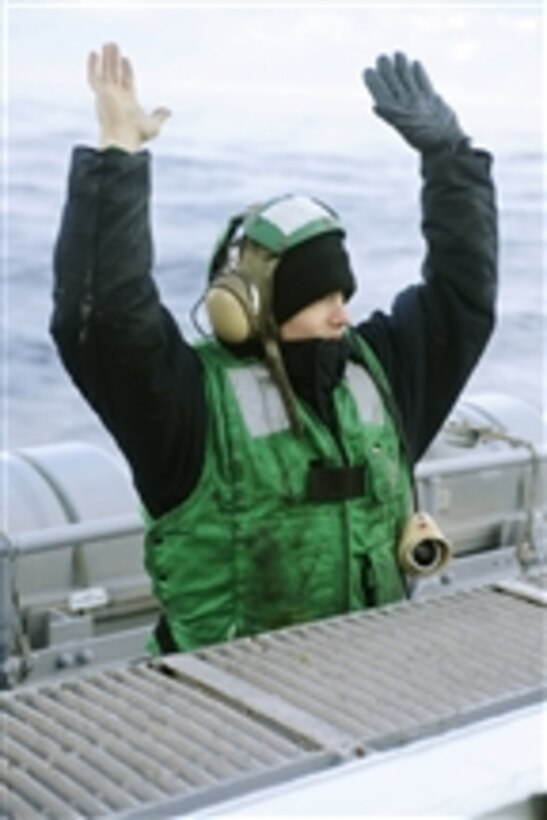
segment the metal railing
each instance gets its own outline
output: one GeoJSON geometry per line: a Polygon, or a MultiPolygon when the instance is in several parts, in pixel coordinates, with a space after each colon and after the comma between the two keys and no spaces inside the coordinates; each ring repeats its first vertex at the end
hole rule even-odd
{"type": "MultiPolygon", "coordinates": [[[[109,539],[144,535],[144,525],[142,517],[137,513],[82,522],[70,523],[36,531],[21,532],[10,535],[0,531],[0,689],[13,655],[14,639],[18,619],[17,604],[18,591],[15,587],[15,560],[20,557],[66,548],[74,548],[84,543],[90,546],[109,539]]],[[[476,473],[482,470],[499,470],[518,467],[529,467],[532,459],[530,453],[524,449],[515,448],[509,451],[474,453],[466,453],[465,457],[440,459],[422,462],[416,467],[416,483],[425,490],[430,482],[447,477],[476,473]]],[[[535,450],[535,463],[547,464],[547,450],[535,450]]]]}
{"type": "Polygon", "coordinates": [[[110,539],[142,535],[144,531],[143,519],[136,513],[83,522],[70,523],[37,531],[29,531],[10,535],[0,532],[0,689],[10,688],[21,664],[21,659],[14,657],[14,649],[18,634],[24,645],[19,604],[19,591],[17,587],[15,561],[22,556],[44,553],[64,548],[75,548],[83,543],[94,545],[110,539]]]}

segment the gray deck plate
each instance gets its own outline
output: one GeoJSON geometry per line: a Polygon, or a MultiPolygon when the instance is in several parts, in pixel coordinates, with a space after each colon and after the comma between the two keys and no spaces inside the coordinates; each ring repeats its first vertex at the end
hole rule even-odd
{"type": "Polygon", "coordinates": [[[439,599],[384,608],[262,635],[185,655],[173,655],[150,664],[122,665],[1,695],[3,740],[0,770],[0,808],[9,818],[154,817],[186,812],[306,773],[331,767],[353,757],[386,749],[543,699],[547,683],[547,609],[525,598],[492,588],[482,588],[439,599]]]}

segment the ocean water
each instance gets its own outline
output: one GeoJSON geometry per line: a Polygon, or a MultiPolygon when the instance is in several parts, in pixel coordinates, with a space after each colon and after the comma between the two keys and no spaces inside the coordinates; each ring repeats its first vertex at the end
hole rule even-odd
{"type": "MultiPolygon", "coordinates": [[[[244,205],[280,192],[296,190],[322,197],[339,211],[348,230],[348,243],[360,288],[350,307],[355,322],[377,307],[386,309],[399,289],[418,279],[424,249],[419,230],[419,181],[417,156],[409,149],[388,144],[385,151],[369,150],[365,141],[342,149],[316,147],[287,139],[268,145],[263,139],[234,141],[187,135],[174,129],[152,147],[154,175],[153,221],[155,241],[155,274],[163,297],[189,339],[197,336],[188,314],[202,292],[210,250],[227,217],[244,205]]],[[[51,314],[52,252],[63,206],[70,155],[73,145],[92,141],[82,125],[82,112],[76,108],[61,111],[47,104],[21,101],[10,106],[5,170],[2,305],[2,387],[4,391],[1,448],[12,449],[59,441],[81,440],[113,448],[111,440],[75,389],[59,361],[47,329],[51,314]]],[[[545,290],[542,247],[543,161],[539,150],[523,138],[495,154],[501,240],[499,321],[493,340],[467,388],[468,392],[504,392],[520,398],[543,411],[545,400],[545,290]]]]}

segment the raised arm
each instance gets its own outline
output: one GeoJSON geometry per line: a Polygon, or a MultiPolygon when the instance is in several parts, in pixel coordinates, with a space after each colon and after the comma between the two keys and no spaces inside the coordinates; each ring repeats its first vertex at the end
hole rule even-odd
{"type": "Polygon", "coordinates": [[[160,514],[179,502],[195,480],[200,469],[204,439],[205,411],[201,370],[194,350],[183,341],[176,322],[162,303],[152,276],[153,248],[150,220],[150,155],[140,147],[158,133],[169,112],[164,108],[147,115],[137,100],[132,66],[113,43],[104,46],[100,56],[93,52],[88,59],[88,79],[95,96],[99,126],[99,149],[78,147],[74,150],[69,176],[68,193],[54,254],[54,309],[51,324],[52,334],[62,359],[75,384],[105,424],[129,462],[140,495],[151,514],[160,514]]]}
{"type": "Polygon", "coordinates": [[[497,215],[490,154],[473,149],[455,114],[434,89],[423,67],[418,62],[410,63],[404,55],[398,53],[393,59],[383,56],[363,76],[374,101],[376,113],[396,129],[409,144],[419,152],[422,178],[422,230],[426,245],[421,284],[408,287],[395,298],[390,314],[378,312],[357,328],[377,351],[391,380],[401,412],[412,457],[416,460],[421,456],[447,416],[482,354],[494,327],[497,280],[497,215]]]}

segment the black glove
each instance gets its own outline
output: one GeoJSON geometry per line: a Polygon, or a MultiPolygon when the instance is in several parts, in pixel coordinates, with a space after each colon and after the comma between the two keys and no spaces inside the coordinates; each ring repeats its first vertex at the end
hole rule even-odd
{"type": "Polygon", "coordinates": [[[375,102],[374,111],[400,132],[410,145],[423,153],[437,151],[447,147],[453,150],[463,141],[467,142],[468,138],[462,130],[454,113],[435,91],[422,65],[416,61],[410,63],[403,53],[395,53],[393,60],[383,54],[378,58],[375,69],[369,68],[363,72],[363,79],[375,102]]]}

